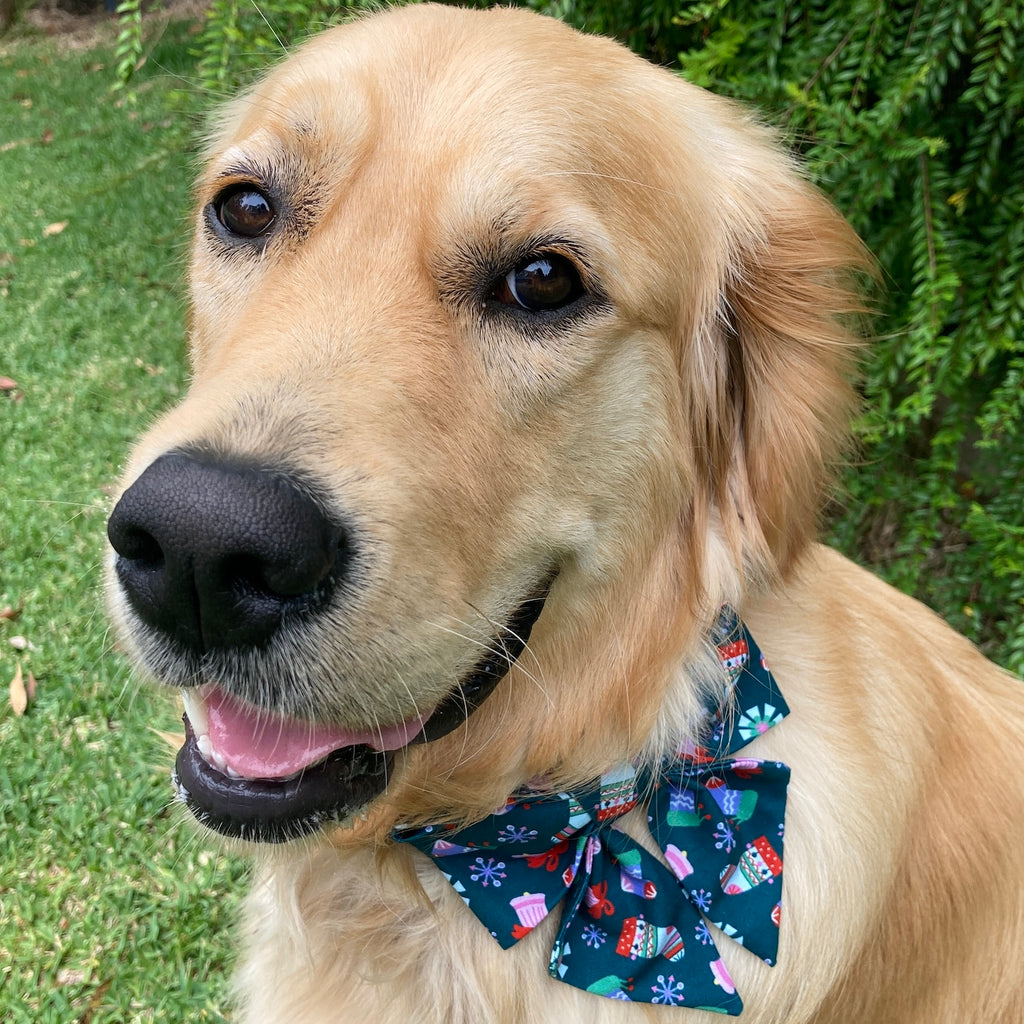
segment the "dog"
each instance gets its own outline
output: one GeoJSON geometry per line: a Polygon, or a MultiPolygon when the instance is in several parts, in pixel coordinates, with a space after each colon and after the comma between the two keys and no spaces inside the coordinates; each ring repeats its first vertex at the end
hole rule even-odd
{"type": "Polygon", "coordinates": [[[199,178],[190,273],[190,390],[134,447],[109,524],[108,600],[117,629],[143,673],[184,693],[187,741],[175,763],[176,794],[201,824],[253,853],[258,867],[246,908],[236,989],[240,1022],[298,1024],[370,1020],[430,1024],[705,1021],[740,1012],[747,1024],[1022,1024],[1024,1006],[1024,689],[925,608],[814,541],[831,474],[845,456],[871,260],[852,231],[754,116],[601,39],[521,9],[470,11],[419,4],[374,14],[314,37],[219,115],[199,178]]]}

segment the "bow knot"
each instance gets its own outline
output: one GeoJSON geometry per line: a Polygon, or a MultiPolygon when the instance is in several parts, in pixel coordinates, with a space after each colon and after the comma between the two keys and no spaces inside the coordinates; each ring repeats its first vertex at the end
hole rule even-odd
{"type": "Polygon", "coordinates": [[[496,813],[474,825],[397,829],[393,836],[426,852],[499,943],[506,949],[531,931],[561,903],[561,919],[548,966],[551,975],[576,987],[611,998],[699,1008],[736,1015],[743,1006],[716,947],[712,927],[772,964],[777,951],[781,893],[784,808],[790,769],[778,762],[730,756],[779,722],[789,712],[751,635],[728,608],[718,621],[716,640],[726,680],[726,700],[709,710],[700,744],[685,748],[653,770],[625,763],[611,767],[593,788],[568,792],[519,791],[496,813]],[[617,818],[645,803],[650,830],[664,858],[655,858],[617,826],[617,818]]]}

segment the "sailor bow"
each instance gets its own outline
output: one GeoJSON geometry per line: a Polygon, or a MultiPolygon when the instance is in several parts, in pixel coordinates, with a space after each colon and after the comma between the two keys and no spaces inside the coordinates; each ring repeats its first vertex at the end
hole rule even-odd
{"type": "Polygon", "coordinates": [[[562,902],[561,919],[548,967],[552,976],[581,989],[615,999],[698,1008],[737,1016],[743,1006],[714,942],[721,933],[773,965],[777,954],[782,885],[784,816],[789,770],[783,763],[732,756],[781,720],[789,711],[753,638],[731,609],[724,609],[714,634],[727,684],[726,699],[708,711],[701,744],[682,750],[654,771],[624,763],[610,769],[593,788],[569,792],[517,791],[500,811],[466,828],[447,825],[397,829],[393,837],[427,852],[473,912],[505,949],[527,934],[562,902]],[[649,826],[667,867],[616,826],[616,819],[645,802],[649,826]]]}

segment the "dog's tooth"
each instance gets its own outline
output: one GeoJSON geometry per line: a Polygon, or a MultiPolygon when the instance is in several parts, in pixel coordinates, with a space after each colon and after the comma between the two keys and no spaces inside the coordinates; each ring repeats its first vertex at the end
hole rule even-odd
{"type": "Polygon", "coordinates": [[[199,752],[205,761],[232,779],[242,779],[245,777],[228,765],[222,754],[216,750],[209,734],[209,722],[206,703],[201,695],[201,691],[182,690],[182,698],[186,714],[191,724],[199,752]]]}
{"type": "Polygon", "coordinates": [[[185,711],[194,733],[198,737],[209,733],[209,725],[206,704],[198,691],[191,689],[182,689],[181,694],[185,711]]]}
{"type": "Polygon", "coordinates": [[[223,757],[214,747],[209,735],[204,734],[196,737],[196,743],[200,754],[206,762],[228,776],[234,778],[241,778],[226,763],[223,757]]]}
{"type": "Polygon", "coordinates": [[[211,740],[208,734],[197,735],[196,741],[198,749],[202,757],[209,763],[214,763],[216,759],[211,740]]]}

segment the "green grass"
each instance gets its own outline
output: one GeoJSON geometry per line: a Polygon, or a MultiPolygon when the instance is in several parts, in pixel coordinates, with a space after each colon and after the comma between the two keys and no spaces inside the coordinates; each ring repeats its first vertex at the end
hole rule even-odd
{"type": "Polygon", "coordinates": [[[0,394],[0,608],[23,609],[17,619],[0,621],[0,1020],[30,1024],[223,1020],[228,938],[243,880],[243,866],[196,838],[170,806],[170,750],[149,728],[178,729],[174,705],[137,688],[106,627],[99,580],[109,484],[116,479],[131,439],[180,392],[184,381],[182,272],[197,104],[169,73],[189,67],[187,27],[177,25],[160,40],[140,78],[134,106],[110,96],[111,52],[61,52],[52,43],[23,38],[0,48],[0,375],[15,380],[18,390],[0,394]],[[19,666],[38,680],[36,699],[21,718],[9,707],[6,691],[19,666]],[[9,641],[23,636],[32,646],[20,651],[9,641]]]}

